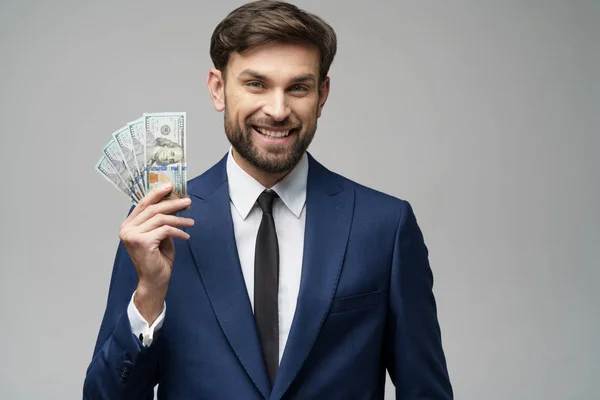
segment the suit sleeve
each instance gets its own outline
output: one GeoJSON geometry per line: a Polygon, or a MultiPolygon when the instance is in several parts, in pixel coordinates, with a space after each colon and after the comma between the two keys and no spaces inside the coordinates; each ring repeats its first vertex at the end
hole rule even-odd
{"type": "Polygon", "coordinates": [[[157,382],[158,360],[158,352],[160,345],[160,331],[158,331],[153,343],[147,347],[133,334],[127,311],[128,305],[137,286],[138,279],[137,274],[129,256],[121,242],[117,251],[112,273],[106,308],[90,364],[87,370],[83,387],[83,398],[87,400],[154,399],[153,389],[157,382]]]}
{"type": "Polygon", "coordinates": [[[437,309],[433,291],[433,278],[428,259],[428,251],[412,208],[409,203],[403,201],[401,214],[396,233],[392,263],[389,293],[389,310],[386,325],[386,338],[385,343],[386,365],[396,389],[396,398],[404,400],[443,400],[454,399],[441,340],[441,334],[437,316],[437,309]]]}

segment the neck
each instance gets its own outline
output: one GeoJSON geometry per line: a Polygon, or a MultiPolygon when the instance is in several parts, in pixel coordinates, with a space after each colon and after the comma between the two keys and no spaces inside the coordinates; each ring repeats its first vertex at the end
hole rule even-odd
{"type": "Polygon", "coordinates": [[[286,176],[291,170],[286,171],[281,173],[268,173],[260,170],[250,163],[245,159],[233,148],[232,153],[233,157],[236,162],[242,169],[265,187],[270,188],[272,187],[286,176]]]}

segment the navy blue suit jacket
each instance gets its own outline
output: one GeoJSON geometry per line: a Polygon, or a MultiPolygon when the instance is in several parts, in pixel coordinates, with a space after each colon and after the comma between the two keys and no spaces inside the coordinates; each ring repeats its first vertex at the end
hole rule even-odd
{"type": "Polygon", "coordinates": [[[428,260],[428,252],[411,206],[407,202],[362,186],[326,169],[309,155],[305,242],[299,298],[290,333],[273,388],[269,384],[236,248],[228,189],[225,158],[205,173],[189,182],[188,191],[193,203],[183,214],[195,220],[195,227],[186,230],[192,236],[188,241],[176,240],[176,259],[167,296],[167,310],[164,324],[151,346],[144,348],[131,331],[126,309],[137,284],[137,274],[122,243],[118,248],[112,274],[106,310],[84,384],[84,399],[153,399],[153,386],[158,385],[158,399],[366,399],[383,399],[386,368],[395,384],[398,400],[439,400],[452,399],[452,390],[448,375],[432,289],[433,279],[428,260]]]}

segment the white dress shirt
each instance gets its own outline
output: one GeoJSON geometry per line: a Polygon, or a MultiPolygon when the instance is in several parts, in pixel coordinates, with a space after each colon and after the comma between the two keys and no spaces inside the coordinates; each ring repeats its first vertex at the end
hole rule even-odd
{"type": "MultiPolygon", "coordinates": [[[[301,277],[306,215],[305,205],[308,170],[308,159],[305,152],[301,160],[287,176],[271,188],[279,196],[274,201],[272,210],[279,247],[279,290],[278,294],[279,326],[279,361],[283,354],[295,312],[301,277]]],[[[256,238],[263,213],[255,201],[266,188],[243,170],[234,159],[230,148],[226,164],[232,217],[237,248],[242,272],[252,307],[254,307],[254,262],[256,238]]],[[[154,335],[162,326],[166,310],[166,304],[161,314],[151,326],[145,321],[133,303],[133,295],[127,310],[133,334],[142,338],[142,343],[147,346],[151,344],[154,335]]]]}

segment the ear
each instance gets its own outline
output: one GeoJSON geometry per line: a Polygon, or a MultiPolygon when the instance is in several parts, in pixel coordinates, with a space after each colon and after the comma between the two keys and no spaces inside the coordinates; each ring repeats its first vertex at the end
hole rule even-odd
{"type": "Polygon", "coordinates": [[[319,87],[319,98],[317,114],[317,118],[321,117],[322,110],[328,97],[330,90],[330,78],[326,77],[319,87]]]}
{"type": "Polygon", "coordinates": [[[225,85],[221,70],[211,68],[208,75],[206,83],[210,95],[214,105],[215,109],[220,112],[224,110],[225,106],[225,93],[224,95],[225,85]]]}

